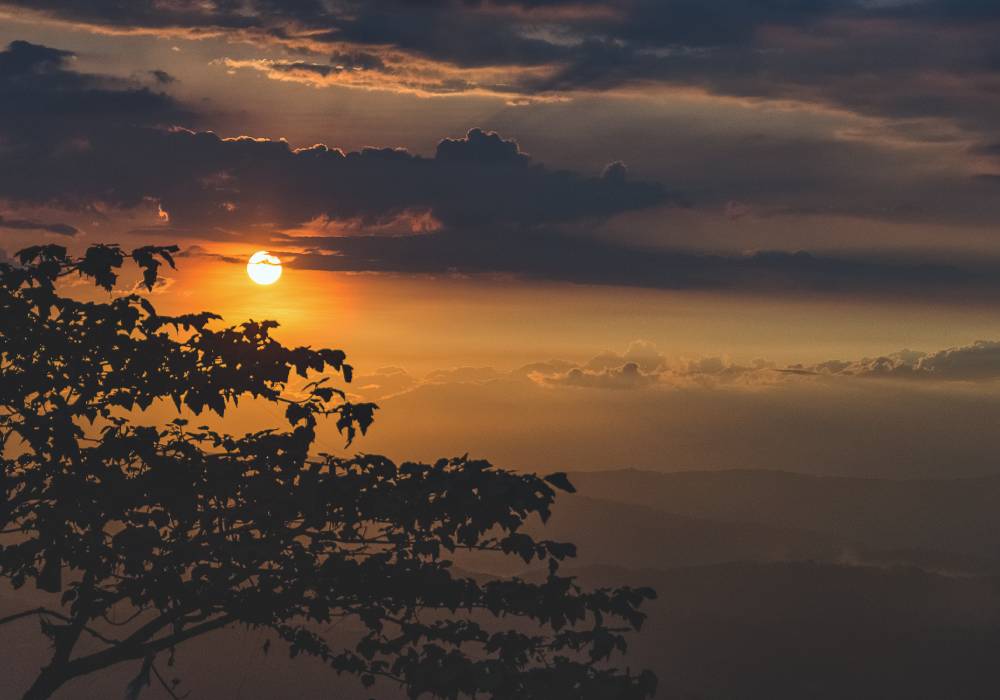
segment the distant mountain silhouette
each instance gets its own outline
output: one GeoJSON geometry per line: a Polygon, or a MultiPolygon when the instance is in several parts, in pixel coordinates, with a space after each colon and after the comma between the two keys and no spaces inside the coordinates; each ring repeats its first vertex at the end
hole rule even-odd
{"type": "MultiPolygon", "coordinates": [[[[963,551],[934,550],[916,547],[885,548],[883,536],[868,538],[859,533],[856,537],[801,528],[737,521],[732,518],[680,515],[648,506],[576,495],[562,495],[553,508],[553,515],[544,527],[536,520],[531,521],[527,531],[534,536],[575,542],[578,547],[577,566],[608,565],[635,568],[651,567],[668,568],[739,561],[751,562],[804,561],[881,566],[907,565],[941,573],[989,575],[1000,574],[1000,560],[963,551]]],[[[501,575],[514,573],[510,567],[519,563],[499,561],[493,556],[457,552],[457,561],[467,569],[501,575]]],[[[983,542],[983,550],[988,549],[988,542],[983,542]]]]}
{"type": "Polygon", "coordinates": [[[582,564],[608,564],[636,568],[652,566],[663,568],[747,560],[769,561],[817,559],[829,561],[842,557],[847,546],[833,537],[800,529],[734,522],[670,513],[655,508],[580,496],[568,496],[560,499],[554,507],[552,520],[536,531],[554,539],[566,539],[573,535],[578,546],[578,561],[582,564]]]}
{"type": "Polygon", "coordinates": [[[896,480],[813,476],[777,471],[741,470],[663,473],[632,470],[596,472],[579,472],[570,475],[580,494],[622,503],[650,507],[673,514],[794,530],[806,530],[880,550],[923,550],[925,555],[942,551],[994,560],[1000,555],[1000,475],[977,478],[927,480],[896,480]]]}

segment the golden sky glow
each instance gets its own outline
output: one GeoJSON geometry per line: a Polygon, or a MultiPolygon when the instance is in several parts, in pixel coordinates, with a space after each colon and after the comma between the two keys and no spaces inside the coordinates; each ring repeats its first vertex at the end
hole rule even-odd
{"type": "MultiPolygon", "coordinates": [[[[38,122],[49,162],[0,186],[0,247],[7,255],[43,239],[79,250],[96,241],[180,243],[179,269],[151,297],[167,312],[214,310],[231,322],[274,317],[286,343],[340,346],[359,370],[356,392],[386,403],[370,445],[400,451],[442,439],[521,460],[529,454],[596,467],[679,462],[692,469],[779,460],[769,441],[782,439],[775,426],[792,425],[802,434],[786,466],[832,471],[853,461],[873,470],[884,455],[872,435],[887,435],[918,471],[930,469],[907,438],[934,454],[958,428],[944,413],[1000,417],[985,397],[997,377],[969,367],[993,367],[992,344],[1000,335],[1000,238],[996,237],[998,171],[996,77],[973,58],[993,45],[987,31],[968,24],[931,32],[912,15],[760,17],[750,32],[726,25],[722,36],[676,36],[663,46],[643,45],[628,6],[560,9],[469,3],[447,16],[457,30],[432,36],[405,21],[356,27],[348,16],[330,33],[299,18],[265,17],[258,32],[237,16],[230,25],[198,26],[199,10],[158,23],[145,16],[102,16],[97,9],[53,1],[46,15],[6,2],[0,44],[22,40],[13,66],[31,66],[37,89],[79,90],[81,106],[109,98],[109,111],[69,116],[32,112],[0,129],[38,122]],[[634,370],[624,368],[640,350],[653,359],[634,370]],[[282,260],[247,264],[256,251],[282,260]],[[854,452],[826,424],[853,438],[854,452]],[[118,99],[132,110],[115,122],[118,99]],[[877,62],[858,70],[856,55],[877,62]],[[916,408],[893,410],[893,398],[916,408]]],[[[985,465],[986,447],[966,460],[972,472],[985,465]]]]}

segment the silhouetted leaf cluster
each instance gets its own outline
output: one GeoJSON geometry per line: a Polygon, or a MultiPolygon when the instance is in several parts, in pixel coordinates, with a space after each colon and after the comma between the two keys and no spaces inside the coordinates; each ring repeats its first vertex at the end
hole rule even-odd
{"type": "Polygon", "coordinates": [[[36,609],[55,651],[26,697],[47,697],[66,681],[124,661],[143,662],[127,693],[133,697],[158,674],[154,659],[190,638],[236,623],[270,630],[287,643],[291,654],[318,655],[335,671],[356,674],[367,687],[380,677],[404,684],[410,696],[522,698],[646,698],[656,688],[653,674],[621,672],[603,663],[626,647],[621,633],[641,627],[640,605],[653,591],[627,588],[585,591],[559,572],[559,562],[576,554],[571,544],[534,539],[519,530],[529,516],[548,518],[556,489],[574,490],[565,475],[536,476],[505,471],[466,457],[426,464],[394,462],[374,454],[342,457],[312,451],[318,419],[330,415],[348,443],[371,425],[376,405],[352,403],[344,391],[329,385],[328,370],[350,381],[352,369],[341,350],[286,347],[270,336],[273,320],[217,329],[213,313],[160,316],[146,298],[132,293],[102,302],[80,301],[60,294],[59,279],[76,273],[111,291],[126,256],[141,268],[144,287],[153,289],[161,262],[173,266],[174,247],[144,247],[127,255],[118,246],[93,246],[79,259],[58,246],[40,246],[19,252],[17,265],[0,263],[0,434],[3,444],[0,571],[17,588],[31,581],[45,591],[61,593],[62,611],[36,609]],[[219,414],[247,397],[283,405],[287,425],[237,436],[179,418],[160,426],[144,425],[142,410],[161,400],[197,415],[207,410],[219,414]],[[548,577],[540,584],[513,578],[485,579],[457,573],[449,557],[461,548],[548,562],[548,577]],[[346,616],[360,622],[365,632],[350,644],[322,637],[314,627],[346,616]],[[101,650],[74,654],[84,633],[102,642],[101,650]],[[286,394],[293,375],[309,380],[296,399],[286,394]],[[122,608],[131,611],[129,621],[104,630],[122,608]]]}

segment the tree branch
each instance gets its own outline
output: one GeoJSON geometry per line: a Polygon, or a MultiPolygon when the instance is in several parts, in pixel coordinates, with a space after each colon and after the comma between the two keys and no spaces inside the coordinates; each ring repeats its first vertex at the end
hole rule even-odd
{"type": "Polygon", "coordinates": [[[0,625],[6,624],[20,619],[34,615],[39,615],[50,611],[42,607],[28,610],[1,618],[0,619],[0,625]]]}
{"type": "MultiPolygon", "coordinates": [[[[59,612],[43,607],[39,607],[8,616],[0,619],[0,625],[6,624],[27,617],[35,615],[48,615],[54,617],[72,625],[73,619],[59,612]]],[[[110,646],[121,644],[122,640],[107,637],[89,627],[84,625],[80,629],[96,639],[110,646]]]]}
{"type": "Polygon", "coordinates": [[[75,677],[96,671],[123,661],[144,658],[148,655],[163,651],[189,639],[223,627],[235,621],[233,615],[224,615],[218,618],[147,643],[137,641],[123,640],[114,647],[73,660],[66,666],[67,674],[71,677],[75,677]]]}

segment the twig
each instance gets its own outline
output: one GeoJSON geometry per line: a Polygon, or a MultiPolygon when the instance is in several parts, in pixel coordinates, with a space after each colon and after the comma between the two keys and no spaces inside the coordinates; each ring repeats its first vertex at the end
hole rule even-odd
{"type": "Polygon", "coordinates": [[[128,624],[145,612],[151,609],[147,607],[142,607],[133,614],[121,622],[116,622],[109,619],[106,612],[102,614],[103,619],[109,624],[116,626],[124,626],[128,624]]]}
{"type": "MultiPolygon", "coordinates": [[[[61,613],[43,607],[39,607],[11,615],[0,619],[0,625],[6,624],[20,619],[34,615],[49,615],[68,623],[74,623],[73,619],[61,613]]],[[[112,646],[121,644],[121,640],[106,637],[90,627],[85,626],[81,629],[93,637],[104,643],[112,646]]]]}
{"type": "Polygon", "coordinates": [[[6,624],[28,616],[42,614],[46,612],[46,608],[38,608],[25,611],[2,618],[0,618],[0,625],[6,624]]]}
{"type": "Polygon", "coordinates": [[[179,695],[175,693],[170,684],[168,684],[158,670],[154,662],[150,667],[154,675],[168,694],[173,700],[181,700],[188,697],[190,695],[190,691],[183,695],[179,695]]]}

